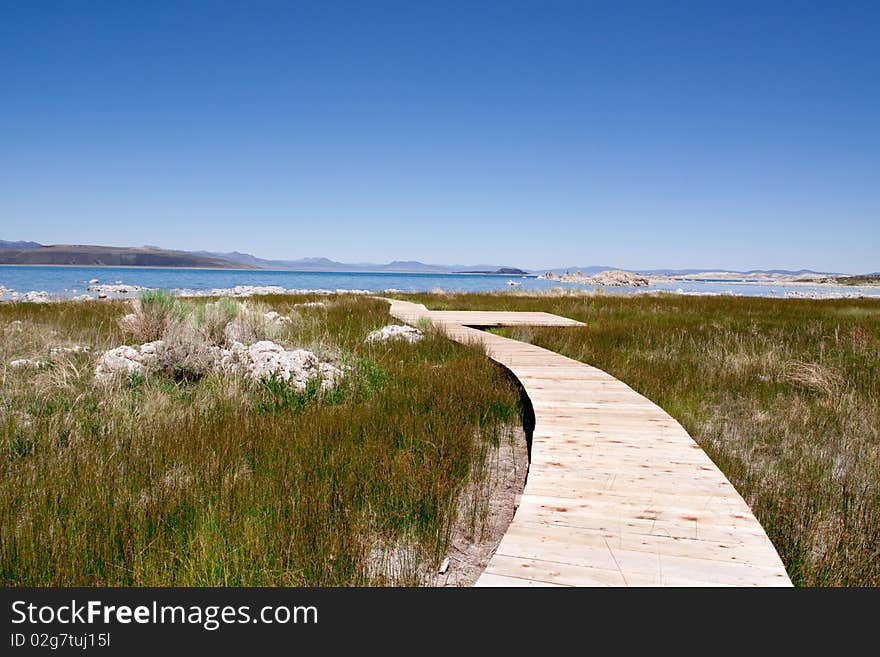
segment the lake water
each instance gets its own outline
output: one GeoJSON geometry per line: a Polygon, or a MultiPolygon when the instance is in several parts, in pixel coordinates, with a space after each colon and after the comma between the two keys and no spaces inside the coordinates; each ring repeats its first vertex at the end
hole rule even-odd
{"type": "MultiPolygon", "coordinates": [[[[438,289],[451,292],[517,291],[546,291],[554,288],[591,290],[592,286],[562,283],[521,276],[476,274],[361,273],[343,272],[309,272],[254,270],[220,270],[122,267],[0,266],[0,286],[21,294],[32,291],[44,291],[53,297],[72,297],[87,294],[88,280],[97,279],[102,284],[122,283],[144,287],[199,292],[238,286],[275,286],[298,291],[328,291],[347,290],[424,292],[438,289]],[[507,281],[515,281],[521,285],[509,286],[507,281]]],[[[691,294],[725,294],[776,297],[799,296],[870,296],[880,298],[880,287],[864,287],[796,285],[764,285],[719,281],[677,282],[652,284],[649,288],[605,288],[605,292],[613,294],[628,294],[650,290],[661,290],[691,294]]],[[[0,300],[14,298],[11,293],[0,290],[0,300]]]]}

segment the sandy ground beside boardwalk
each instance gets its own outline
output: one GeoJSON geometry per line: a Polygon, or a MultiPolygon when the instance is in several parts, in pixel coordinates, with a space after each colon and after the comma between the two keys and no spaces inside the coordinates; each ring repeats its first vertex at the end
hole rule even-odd
{"type": "Polygon", "coordinates": [[[449,567],[445,573],[436,575],[432,584],[436,586],[467,587],[473,585],[485,569],[513,518],[518,500],[524,488],[528,466],[528,451],[524,432],[521,427],[513,428],[511,440],[502,439],[498,447],[489,452],[487,459],[488,482],[482,486],[472,486],[462,495],[457,523],[454,529],[449,551],[449,567]],[[479,529],[474,533],[469,530],[469,501],[474,499],[474,494],[486,513],[486,522],[482,533],[479,529]]]}

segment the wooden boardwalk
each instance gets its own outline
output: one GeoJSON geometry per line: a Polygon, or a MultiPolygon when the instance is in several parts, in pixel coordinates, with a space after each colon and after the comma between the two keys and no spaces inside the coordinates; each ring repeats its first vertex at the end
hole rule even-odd
{"type": "Polygon", "coordinates": [[[522,385],[534,409],[535,421],[527,482],[516,515],[476,586],[722,586],[792,586],[774,546],[741,496],[685,430],[661,408],[605,372],[552,351],[471,328],[523,324],[550,326],[578,326],[582,323],[545,313],[429,311],[422,305],[389,299],[392,315],[412,325],[424,317],[442,326],[451,338],[463,342],[482,341],[490,357],[510,370],[522,385]]]}

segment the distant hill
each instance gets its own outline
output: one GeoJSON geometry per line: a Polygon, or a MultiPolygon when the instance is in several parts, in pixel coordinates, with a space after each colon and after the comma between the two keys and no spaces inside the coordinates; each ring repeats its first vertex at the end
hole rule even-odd
{"type": "Polygon", "coordinates": [[[502,267],[493,271],[487,270],[477,270],[456,272],[454,273],[473,274],[495,274],[518,275],[529,275],[529,272],[520,269],[507,267],[502,267]]]}
{"type": "Polygon", "coordinates": [[[609,270],[622,270],[649,276],[693,276],[703,274],[750,275],[769,275],[813,277],[834,277],[842,274],[834,272],[819,272],[807,269],[795,270],[774,269],[741,271],[715,268],[661,269],[629,269],[608,265],[594,265],[532,270],[494,264],[461,265],[429,264],[412,260],[397,260],[386,263],[344,263],[324,257],[310,257],[295,259],[265,259],[244,252],[182,251],[165,249],[155,246],[129,247],[116,247],[85,245],[55,245],[45,246],[36,242],[0,240],[0,264],[41,264],[95,266],[151,266],[174,267],[263,269],[311,272],[419,273],[430,274],[493,274],[519,276],[550,271],[556,274],[579,271],[588,277],[609,270]]]}
{"type": "Polygon", "coordinates": [[[450,273],[467,271],[518,274],[528,273],[521,269],[488,264],[468,265],[442,265],[426,264],[418,261],[400,260],[382,264],[370,263],[344,263],[321,257],[311,257],[288,260],[270,260],[242,252],[180,251],[165,249],[155,246],[131,247],[116,247],[89,245],[44,245],[34,242],[0,240],[0,264],[65,265],[94,266],[146,266],[261,269],[325,272],[450,273]]]}
{"type": "Polygon", "coordinates": [[[12,241],[0,240],[0,249],[31,249],[40,248],[44,245],[30,241],[12,241]]]}
{"type": "Polygon", "coordinates": [[[246,265],[253,268],[267,268],[265,264],[267,261],[246,253],[236,252],[219,253],[204,251],[194,251],[189,253],[196,256],[212,258],[217,258],[242,265],[246,265]]]}
{"type": "Polygon", "coordinates": [[[0,264],[35,265],[117,266],[191,267],[196,268],[255,268],[248,264],[232,262],[221,258],[196,255],[188,252],[167,250],[154,247],[113,247],[90,245],[37,245],[36,247],[14,248],[0,248],[0,264]]]}
{"type": "Polygon", "coordinates": [[[827,283],[842,285],[856,286],[865,285],[880,285],[880,273],[871,273],[873,274],[855,275],[836,275],[818,279],[809,279],[810,282],[827,283]]]}

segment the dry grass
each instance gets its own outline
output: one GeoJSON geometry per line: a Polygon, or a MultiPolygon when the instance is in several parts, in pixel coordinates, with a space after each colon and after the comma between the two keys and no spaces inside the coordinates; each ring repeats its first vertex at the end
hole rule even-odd
{"type": "Polygon", "coordinates": [[[600,367],[632,386],[672,414],[709,453],[754,510],[779,552],[793,581],[799,585],[880,586],[880,302],[873,300],[781,300],[750,298],[641,297],[527,296],[503,295],[415,295],[411,298],[435,309],[542,310],[585,321],[587,328],[514,328],[503,333],[600,367]]]}
{"type": "MultiPolygon", "coordinates": [[[[390,321],[384,302],[344,296],[331,299],[328,308],[293,306],[309,297],[274,297],[255,300],[296,319],[281,326],[278,340],[293,346],[303,346],[349,366],[348,374],[333,390],[297,392],[275,380],[256,385],[238,378],[209,373],[197,380],[175,380],[159,375],[138,376],[111,387],[96,386],[92,377],[99,353],[131,339],[118,322],[132,307],[124,301],[0,305],[0,581],[4,585],[261,585],[308,586],[418,583],[420,574],[433,570],[445,554],[460,495],[508,424],[519,421],[519,393],[477,348],[458,345],[431,331],[420,343],[363,344],[365,335],[390,321]],[[4,364],[21,357],[47,359],[48,366],[33,370],[11,370],[4,364]],[[49,356],[53,345],[87,345],[94,351],[49,356]],[[376,554],[391,554],[399,568],[390,572],[377,563],[376,554]],[[403,557],[393,546],[406,546],[403,557]]],[[[193,325],[220,339],[216,328],[229,311],[215,306],[193,325]]]]}

